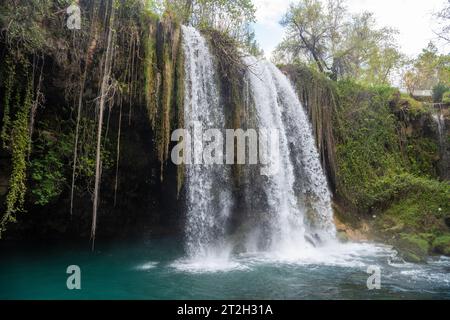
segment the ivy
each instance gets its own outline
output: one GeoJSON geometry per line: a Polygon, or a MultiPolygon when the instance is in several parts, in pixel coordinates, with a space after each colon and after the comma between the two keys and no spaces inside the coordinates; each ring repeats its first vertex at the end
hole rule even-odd
{"type": "Polygon", "coordinates": [[[16,118],[13,122],[10,136],[12,159],[12,172],[9,184],[9,191],[6,197],[6,210],[0,222],[0,237],[7,224],[16,222],[15,213],[24,212],[24,206],[26,190],[27,168],[27,159],[30,143],[30,139],[28,127],[28,123],[32,99],[32,85],[30,79],[22,102],[20,98],[20,90],[17,91],[16,100],[16,110],[17,108],[16,118]]]}
{"type": "Polygon", "coordinates": [[[0,135],[0,140],[1,138],[3,144],[3,148],[7,149],[9,144],[11,120],[10,115],[10,102],[12,94],[15,74],[15,66],[12,62],[9,56],[5,61],[5,65],[6,77],[4,85],[5,89],[4,98],[4,105],[3,124],[0,135]]]}

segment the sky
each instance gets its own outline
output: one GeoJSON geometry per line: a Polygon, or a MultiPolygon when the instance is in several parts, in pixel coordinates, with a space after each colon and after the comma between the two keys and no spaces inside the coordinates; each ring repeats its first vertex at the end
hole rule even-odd
{"type": "MultiPolygon", "coordinates": [[[[401,51],[405,54],[412,58],[418,55],[422,49],[426,47],[430,40],[435,40],[436,36],[432,30],[438,30],[438,26],[435,21],[432,14],[442,8],[448,0],[347,0],[347,5],[350,12],[357,13],[368,11],[374,13],[379,27],[393,27],[399,31],[397,38],[401,51]]],[[[278,24],[284,14],[289,9],[289,4],[297,0],[252,0],[257,8],[255,30],[256,36],[267,57],[270,58],[272,52],[278,44],[282,41],[284,33],[283,28],[278,24]]],[[[450,46],[437,45],[442,53],[448,53],[450,50],[450,46]]]]}

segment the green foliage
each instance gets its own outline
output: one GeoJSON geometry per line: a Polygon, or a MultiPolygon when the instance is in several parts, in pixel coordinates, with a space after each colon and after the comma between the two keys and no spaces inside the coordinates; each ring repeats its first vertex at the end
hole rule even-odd
{"type": "Polygon", "coordinates": [[[345,81],[338,84],[339,108],[337,115],[337,121],[338,127],[336,128],[337,148],[336,152],[339,170],[338,175],[340,182],[339,193],[348,195],[352,203],[357,207],[367,211],[374,204],[375,198],[373,194],[373,182],[389,174],[402,172],[402,163],[403,161],[400,152],[394,114],[389,111],[389,101],[394,90],[388,87],[381,87],[366,89],[352,82],[345,81]]]}
{"type": "MultiPolygon", "coordinates": [[[[20,47],[29,52],[33,52],[45,49],[48,45],[49,34],[54,30],[43,27],[52,20],[60,19],[56,13],[63,11],[72,3],[72,0],[40,0],[38,1],[13,1],[5,1],[0,4],[0,29],[6,41],[11,47],[18,48],[20,47]]],[[[64,29],[60,27],[56,30],[64,29]]]]}
{"type": "Polygon", "coordinates": [[[350,14],[342,1],[338,0],[330,0],[325,3],[319,0],[301,0],[290,6],[281,23],[286,29],[287,36],[279,46],[277,51],[280,62],[288,63],[304,61],[314,64],[320,72],[327,74],[334,80],[348,77],[372,84],[380,84],[389,83],[389,78],[393,70],[401,65],[402,56],[397,48],[394,38],[396,31],[388,28],[377,28],[375,19],[373,14],[367,12],[357,15],[350,14]]]}
{"type": "Polygon", "coordinates": [[[446,92],[443,95],[442,99],[442,103],[446,104],[450,104],[450,90],[446,92]]]}
{"type": "MultiPolygon", "coordinates": [[[[429,90],[436,86],[450,86],[450,55],[440,55],[435,45],[430,42],[420,55],[410,63],[409,67],[403,76],[403,81],[404,85],[408,90],[410,94],[417,90],[429,90]]],[[[440,102],[440,93],[436,90],[434,97],[435,100],[439,100],[434,102],[440,102]]]]}
{"type": "Polygon", "coordinates": [[[335,133],[337,141],[336,151],[338,172],[338,192],[347,199],[362,212],[387,208],[390,204],[408,197],[408,192],[424,192],[416,190],[421,188],[438,187],[438,181],[435,185],[427,177],[434,177],[436,173],[436,162],[438,158],[438,147],[436,141],[418,134],[403,137],[401,128],[405,125],[402,121],[408,121],[428,112],[423,104],[409,97],[405,96],[394,98],[398,95],[394,89],[386,86],[367,88],[350,81],[340,81],[337,87],[339,103],[335,121],[335,133]],[[393,112],[400,110],[402,116],[406,113],[408,117],[404,120],[399,119],[393,112]],[[421,176],[425,178],[417,178],[413,175],[421,176]]]}
{"type": "MultiPolygon", "coordinates": [[[[90,189],[95,174],[96,162],[95,163],[96,155],[96,144],[93,136],[89,136],[82,139],[79,148],[79,155],[76,168],[77,168],[77,176],[80,181],[80,185],[78,187],[82,189],[90,189]]],[[[102,171],[110,170],[114,165],[113,157],[110,151],[114,149],[108,137],[104,134],[104,139],[101,148],[101,159],[102,171]]],[[[87,118],[82,118],[80,126],[82,132],[94,133],[96,128],[96,122],[87,118]]],[[[73,141],[74,133],[70,131],[70,137],[73,138],[66,141],[73,141]]],[[[67,137],[62,137],[65,142],[67,137]]]]}
{"type": "Polygon", "coordinates": [[[0,135],[4,149],[8,148],[10,135],[11,118],[10,112],[11,96],[13,91],[13,87],[15,74],[15,66],[12,61],[10,57],[5,59],[5,64],[3,67],[5,77],[4,82],[4,89],[5,91],[3,101],[3,108],[4,108],[2,125],[0,135]]]}
{"type": "Polygon", "coordinates": [[[436,104],[437,103],[443,102],[443,98],[445,93],[448,92],[450,92],[450,87],[442,83],[440,83],[433,87],[433,100],[436,104]]]}
{"type": "Polygon", "coordinates": [[[437,162],[439,158],[439,148],[438,143],[434,140],[429,138],[421,137],[414,138],[410,138],[406,147],[406,154],[408,159],[409,169],[410,172],[420,176],[436,177],[436,172],[437,162]]]}
{"type": "Polygon", "coordinates": [[[6,199],[6,210],[0,222],[0,236],[8,223],[16,221],[15,214],[24,211],[25,196],[26,190],[27,168],[27,157],[30,145],[30,139],[28,125],[30,110],[32,102],[32,92],[31,83],[30,81],[25,90],[23,99],[21,99],[20,91],[17,89],[16,102],[16,117],[12,124],[11,134],[10,139],[11,143],[12,163],[12,171],[9,183],[9,190],[6,199]]]}
{"type": "Polygon", "coordinates": [[[252,37],[251,23],[255,22],[255,17],[256,9],[251,0],[168,0],[165,5],[165,9],[176,17],[178,21],[185,24],[189,24],[199,29],[207,29],[212,28],[226,33],[243,44],[250,43],[250,48],[255,44],[252,37]]]}
{"type": "Polygon", "coordinates": [[[400,232],[405,233],[419,235],[426,233],[428,237],[420,236],[430,243],[438,236],[449,233],[444,221],[450,217],[450,185],[447,183],[424,178],[420,178],[407,174],[402,175],[383,180],[383,182],[380,186],[385,188],[383,200],[387,208],[383,213],[376,221],[377,230],[387,238],[400,232]]]}
{"type": "Polygon", "coordinates": [[[397,102],[399,106],[401,106],[403,110],[404,111],[408,112],[408,115],[415,117],[419,116],[428,112],[428,111],[425,107],[425,106],[422,102],[418,101],[409,95],[407,94],[401,94],[400,100],[397,102]]]}
{"type": "Polygon", "coordinates": [[[450,235],[445,235],[437,238],[433,241],[432,245],[434,252],[438,253],[439,254],[443,254],[449,256],[450,256],[450,235]]]}
{"type": "MultiPolygon", "coordinates": [[[[70,124],[56,117],[51,121],[47,121],[44,123],[40,123],[40,128],[37,139],[33,143],[33,152],[30,162],[30,191],[32,204],[44,206],[56,200],[66,189],[68,185],[67,181],[70,174],[70,169],[73,165],[73,154],[74,133],[70,124]]],[[[81,136],[82,140],[79,147],[79,155],[76,168],[77,188],[84,190],[90,190],[95,174],[95,155],[96,151],[94,139],[88,136],[87,137],[81,136]]],[[[114,165],[110,151],[112,148],[107,138],[102,146],[102,167],[104,171],[111,169],[114,165]]],[[[80,125],[80,132],[95,132],[95,122],[82,117],[80,125]]]]}
{"type": "Polygon", "coordinates": [[[33,203],[42,206],[48,204],[62,193],[66,180],[66,165],[69,161],[72,152],[73,144],[71,136],[61,133],[56,136],[51,131],[41,131],[37,140],[34,142],[35,150],[30,166],[31,178],[32,182],[31,191],[33,203]]]}

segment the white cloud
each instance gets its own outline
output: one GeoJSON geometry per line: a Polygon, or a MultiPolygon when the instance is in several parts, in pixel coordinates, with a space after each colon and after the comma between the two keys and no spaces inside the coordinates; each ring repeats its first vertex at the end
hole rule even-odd
{"type": "Polygon", "coordinates": [[[256,15],[257,22],[255,26],[255,31],[257,39],[268,58],[269,58],[272,52],[278,44],[283,40],[284,30],[279,23],[282,17],[287,11],[292,0],[252,0],[257,10],[256,15]]]}
{"type": "Polygon", "coordinates": [[[270,24],[278,24],[278,23],[282,16],[287,10],[291,1],[289,0],[253,0],[253,4],[254,3],[257,10],[256,15],[257,20],[259,23],[270,24]]]}

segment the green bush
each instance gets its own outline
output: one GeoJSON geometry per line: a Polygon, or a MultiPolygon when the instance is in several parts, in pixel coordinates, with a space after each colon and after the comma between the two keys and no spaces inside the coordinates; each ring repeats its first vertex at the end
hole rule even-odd
{"type": "Polygon", "coordinates": [[[443,94],[442,101],[445,104],[450,104],[450,90],[448,91],[443,94]]]}
{"type": "Polygon", "coordinates": [[[64,188],[66,181],[66,165],[69,161],[72,150],[73,143],[71,137],[61,134],[57,136],[48,131],[43,131],[37,140],[34,144],[35,149],[35,153],[30,165],[32,185],[31,191],[33,203],[42,206],[49,203],[60,195],[64,188]]]}
{"type": "Polygon", "coordinates": [[[436,141],[418,134],[410,136],[403,136],[400,129],[404,127],[404,122],[414,118],[418,115],[425,115],[429,112],[423,104],[408,96],[401,95],[394,89],[387,86],[365,87],[350,81],[340,81],[337,86],[339,101],[339,108],[336,113],[334,129],[337,140],[336,151],[338,166],[338,191],[340,195],[347,199],[361,212],[367,213],[373,210],[377,211],[386,209],[394,202],[409,196],[407,192],[438,186],[432,184],[428,178],[436,175],[436,162],[438,158],[438,147],[436,141]],[[398,110],[402,110],[401,118],[397,116],[398,110]],[[424,177],[421,181],[418,177],[424,177]]]}
{"type": "Polygon", "coordinates": [[[349,81],[338,83],[339,107],[335,121],[335,129],[337,141],[336,152],[338,167],[339,193],[351,201],[353,205],[362,211],[368,211],[375,202],[373,191],[373,182],[385,176],[403,172],[404,163],[399,146],[396,124],[396,120],[389,107],[389,103],[395,90],[387,86],[366,88],[349,81]]]}
{"type": "Polygon", "coordinates": [[[439,103],[443,101],[443,94],[450,90],[450,86],[449,88],[447,85],[440,83],[433,87],[433,100],[435,103],[439,103]]]}
{"type": "Polygon", "coordinates": [[[422,102],[415,100],[414,98],[407,94],[401,94],[401,97],[398,103],[403,106],[406,106],[408,113],[414,117],[421,115],[427,112],[427,110],[422,102]]]}
{"type": "Polygon", "coordinates": [[[441,234],[447,232],[447,228],[445,225],[445,219],[450,217],[450,185],[445,182],[440,182],[436,180],[418,177],[408,174],[402,174],[397,176],[387,177],[377,182],[374,188],[373,195],[377,202],[388,204],[387,208],[381,217],[377,221],[378,226],[383,232],[396,231],[419,233],[441,234]]]}

